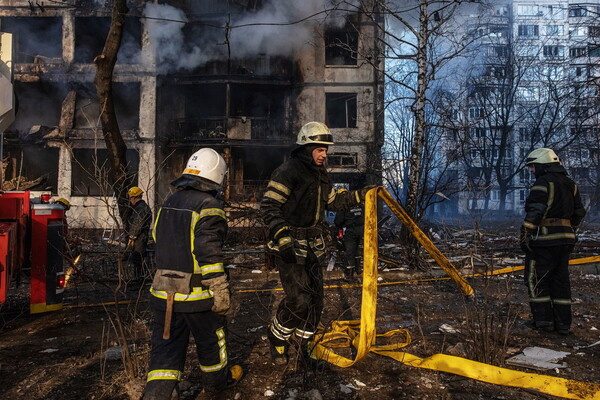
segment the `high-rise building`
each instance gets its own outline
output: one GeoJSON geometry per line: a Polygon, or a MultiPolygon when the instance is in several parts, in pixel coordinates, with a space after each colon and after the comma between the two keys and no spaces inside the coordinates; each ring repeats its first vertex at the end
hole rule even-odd
{"type": "Polygon", "coordinates": [[[491,2],[485,13],[469,28],[478,38],[479,52],[472,71],[466,75],[457,98],[452,122],[455,127],[444,136],[450,150],[460,149],[462,156],[454,167],[464,189],[460,193],[456,211],[463,213],[475,210],[496,211],[504,215],[521,213],[532,179],[523,161],[533,148],[550,147],[558,152],[570,174],[580,185],[585,201],[592,202],[598,187],[600,150],[598,98],[598,62],[600,55],[600,2],[507,0],[491,2]]]}

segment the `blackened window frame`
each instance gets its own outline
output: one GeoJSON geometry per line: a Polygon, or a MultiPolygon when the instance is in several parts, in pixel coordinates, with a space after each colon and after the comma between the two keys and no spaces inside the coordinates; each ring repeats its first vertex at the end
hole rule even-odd
{"type": "Polygon", "coordinates": [[[347,24],[346,27],[340,29],[332,28],[326,30],[324,35],[325,47],[325,66],[358,66],[358,54],[359,32],[354,26],[347,24]]]}
{"type": "MultiPolygon", "coordinates": [[[[9,161],[4,172],[5,173],[4,180],[11,180],[14,175],[17,179],[24,177],[25,183],[33,181],[39,178],[44,179],[40,183],[29,188],[29,190],[38,190],[49,191],[55,196],[58,192],[58,167],[60,155],[60,149],[57,147],[41,146],[37,144],[31,144],[19,143],[5,146],[3,157],[9,159],[15,159],[14,163],[9,161]]],[[[25,188],[21,185],[19,189],[22,190],[25,188]]]]}
{"type": "Polygon", "coordinates": [[[327,158],[328,162],[328,166],[334,168],[356,168],[358,165],[358,153],[354,152],[350,153],[346,152],[342,152],[338,153],[330,153],[327,158]]]}
{"type": "Polygon", "coordinates": [[[358,112],[358,94],[354,92],[325,92],[326,123],[328,127],[333,129],[340,128],[357,128],[358,112]]]}
{"type": "MultiPolygon", "coordinates": [[[[113,191],[104,191],[100,183],[106,179],[106,175],[109,167],[108,154],[108,150],[99,148],[76,148],[72,150],[71,169],[71,197],[84,197],[91,196],[95,197],[108,196],[112,195],[113,191]],[[102,173],[105,177],[100,177],[98,173],[102,173]]],[[[131,185],[136,186],[138,183],[139,157],[139,153],[137,149],[127,149],[126,156],[128,167],[128,171],[133,180],[131,185]]]]}

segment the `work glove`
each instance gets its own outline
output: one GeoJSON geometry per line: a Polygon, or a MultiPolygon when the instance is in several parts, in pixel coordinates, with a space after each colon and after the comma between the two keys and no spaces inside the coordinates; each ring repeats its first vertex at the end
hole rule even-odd
{"type": "Polygon", "coordinates": [[[365,201],[367,192],[372,189],[377,187],[377,185],[368,185],[362,188],[363,189],[358,190],[359,197],[360,199],[360,203],[364,203],[365,201]]]}
{"type": "Polygon", "coordinates": [[[522,225],[520,229],[519,242],[521,250],[527,253],[531,252],[532,250],[529,244],[530,239],[531,237],[531,233],[523,226],[522,225]]]}
{"type": "Polygon", "coordinates": [[[231,309],[231,301],[230,296],[229,283],[226,275],[222,275],[215,278],[204,280],[201,281],[202,285],[207,288],[212,292],[213,296],[213,302],[212,311],[218,314],[223,315],[227,315],[231,309]]]}
{"type": "Polygon", "coordinates": [[[296,257],[294,247],[294,241],[291,235],[289,228],[285,227],[282,229],[278,230],[274,236],[273,240],[278,246],[279,250],[279,254],[283,262],[290,264],[292,263],[296,263],[296,257]]]}

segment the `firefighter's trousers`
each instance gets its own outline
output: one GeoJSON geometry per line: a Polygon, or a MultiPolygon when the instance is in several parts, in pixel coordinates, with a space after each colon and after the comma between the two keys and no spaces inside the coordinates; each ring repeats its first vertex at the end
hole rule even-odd
{"type": "Polygon", "coordinates": [[[201,375],[204,388],[207,392],[218,392],[224,390],[227,386],[229,370],[228,365],[228,355],[226,345],[226,318],[211,311],[189,313],[173,312],[169,340],[163,340],[163,331],[165,320],[165,310],[153,309],[154,321],[151,342],[152,346],[149,371],[143,400],[156,400],[169,399],[183,373],[190,333],[194,336],[201,375]]]}
{"type": "Polygon", "coordinates": [[[360,227],[353,227],[351,228],[347,228],[344,238],[344,248],[347,268],[354,268],[361,267],[357,263],[357,259],[359,247],[360,242],[363,240],[364,234],[364,230],[360,227]]]}
{"type": "Polygon", "coordinates": [[[321,317],[323,306],[323,271],[313,251],[309,248],[303,264],[286,264],[277,256],[276,263],[279,273],[280,279],[285,295],[279,305],[269,331],[269,337],[274,346],[287,346],[288,339],[294,334],[301,339],[310,339],[314,334],[321,317]]]}
{"type": "Polygon", "coordinates": [[[141,234],[135,241],[129,260],[132,270],[135,279],[141,279],[145,277],[148,273],[145,260],[146,259],[147,249],[148,235],[141,234]]]}
{"type": "Polygon", "coordinates": [[[573,245],[561,245],[550,247],[532,247],[532,251],[526,254],[524,278],[528,291],[531,310],[536,327],[553,327],[557,330],[569,330],[571,323],[571,292],[568,266],[569,256],[573,248],[573,245]]]}

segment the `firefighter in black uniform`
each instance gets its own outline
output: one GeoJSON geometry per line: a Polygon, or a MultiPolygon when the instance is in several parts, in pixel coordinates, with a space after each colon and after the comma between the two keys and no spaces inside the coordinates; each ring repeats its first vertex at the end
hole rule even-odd
{"type": "MultiPolygon", "coordinates": [[[[345,256],[345,263],[344,274],[346,278],[351,279],[355,273],[360,274],[361,270],[359,260],[357,259],[360,241],[364,239],[364,208],[363,204],[358,204],[348,210],[337,212],[333,223],[339,228],[344,230],[343,241],[345,256]]],[[[344,189],[339,191],[346,191],[344,189]]]]}
{"type": "Polygon", "coordinates": [[[261,201],[261,212],[264,222],[268,226],[270,239],[268,247],[277,254],[275,260],[285,295],[280,303],[270,326],[268,335],[271,346],[271,353],[276,364],[287,363],[289,340],[293,335],[300,339],[302,352],[305,357],[310,357],[310,350],[307,345],[308,341],[314,334],[321,316],[323,305],[323,275],[320,263],[325,255],[324,229],[320,226],[326,209],[334,211],[350,208],[363,201],[367,188],[361,190],[337,194],[332,186],[324,164],[327,156],[328,146],[333,144],[333,139],[327,126],[318,122],[309,122],[301,128],[297,138],[297,148],[292,151],[291,157],[274,171],[261,201]]]}
{"type": "Polygon", "coordinates": [[[151,288],[150,305],[154,314],[151,357],[144,400],[169,399],[183,373],[190,332],[194,336],[204,389],[201,398],[217,398],[224,389],[241,378],[243,370],[238,365],[230,366],[227,348],[225,315],[230,307],[229,282],[223,264],[222,247],[227,231],[227,222],[222,202],[217,199],[227,169],[225,161],[217,152],[209,148],[202,148],[191,156],[181,177],[171,183],[178,190],[168,198],[158,212],[153,229],[153,235],[156,245],[155,253],[157,269],[151,288]]]}
{"type": "Polygon", "coordinates": [[[149,231],[152,218],[152,214],[150,209],[146,202],[142,199],[143,192],[141,188],[135,186],[128,189],[128,195],[131,206],[131,210],[127,226],[128,240],[127,251],[131,252],[129,258],[130,263],[133,269],[134,277],[137,280],[142,280],[145,276],[145,260],[147,249],[147,244],[149,236],[149,231]]]}
{"type": "Polygon", "coordinates": [[[577,185],[569,178],[557,155],[549,148],[540,148],[531,152],[526,161],[536,179],[525,202],[526,215],[521,228],[520,246],[526,253],[524,279],[528,289],[529,299],[535,328],[544,331],[555,331],[564,335],[569,333],[572,318],[571,311],[571,293],[568,266],[569,257],[576,240],[576,230],[586,213],[582,203],[577,185]]]}

